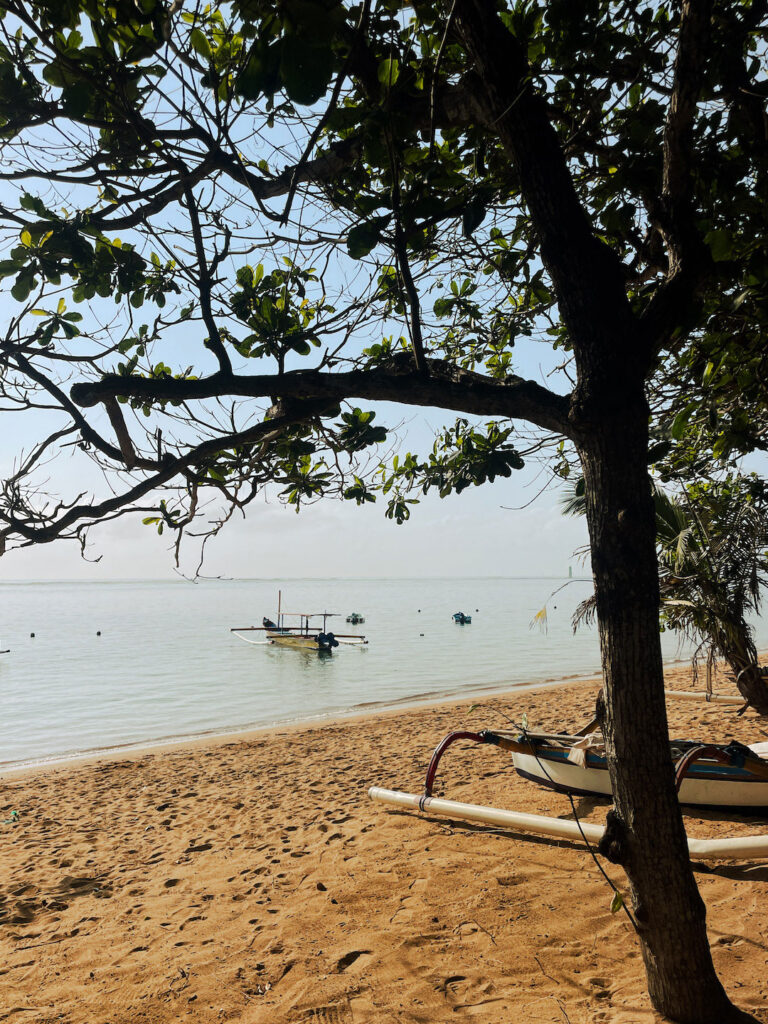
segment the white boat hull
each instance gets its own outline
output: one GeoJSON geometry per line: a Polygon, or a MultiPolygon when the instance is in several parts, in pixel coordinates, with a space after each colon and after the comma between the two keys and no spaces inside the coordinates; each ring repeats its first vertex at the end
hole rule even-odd
{"type": "MultiPolygon", "coordinates": [[[[729,808],[768,808],[768,780],[756,778],[733,778],[734,770],[727,766],[707,768],[706,777],[696,778],[696,764],[690,774],[683,779],[679,793],[680,804],[710,807],[729,808]],[[715,777],[718,773],[730,777],[719,779],[715,777]]],[[[548,787],[581,795],[612,796],[608,768],[583,767],[566,760],[555,760],[514,751],[512,755],[516,770],[524,777],[541,783],[548,787]]]]}

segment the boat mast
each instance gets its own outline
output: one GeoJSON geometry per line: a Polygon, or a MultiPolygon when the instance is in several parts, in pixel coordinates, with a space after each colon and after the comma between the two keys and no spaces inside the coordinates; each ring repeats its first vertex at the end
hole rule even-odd
{"type": "Polygon", "coordinates": [[[281,619],[281,589],[278,592],[278,602],[277,623],[279,628],[282,628],[283,625],[281,619]]]}

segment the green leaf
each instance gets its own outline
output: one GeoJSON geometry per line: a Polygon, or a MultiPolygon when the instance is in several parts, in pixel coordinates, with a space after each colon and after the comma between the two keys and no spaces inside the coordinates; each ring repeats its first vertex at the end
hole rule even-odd
{"type": "Polygon", "coordinates": [[[10,276],[18,272],[20,268],[20,264],[13,260],[2,260],[0,263],[0,278],[10,276]]]}
{"type": "Polygon", "coordinates": [[[724,229],[716,229],[711,231],[706,235],[705,240],[710,249],[714,262],[720,262],[730,259],[733,254],[733,239],[731,233],[724,229]]]}
{"type": "Polygon", "coordinates": [[[400,65],[398,59],[388,58],[379,63],[377,71],[377,76],[380,83],[387,87],[394,85],[398,79],[400,71],[400,65]]]}
{"type": "Polygon", "coordinates": [[[692,402],[679,412],[675,418],[670,429],[670,435],[675,440],[680,440],[684,434],[689,420],[697,407],[697,402],[692,402]]]}
{"type": "Polygon", "coordinates": [[[359,224],[349,232],[347,240],[347,250],[352,259],[360,259],[369,254],[380,240],[381,231],[390,218],[387,214],[359,224]]]}
{"type": "Polygon", "coordinates": [[[661,441],[650,447],[648,454],[648,464],[651,465],[662,460],[668,455],[672,448],[672,444],[667,441],[661,441]]]}
{"type": "Polygon", "coordinates": [[[474,232],[484,219],[487,212],[485,204],[478,200],[473,200],[464,209],[462,217],[462,228],[464,236],[467,238],[471,237],[474,232]]]}
{"type": "Polygon", "coordinates": [[[75,82],[65,86],[62,90],[61,98],[62,106],[67,113],[75,117],[82,117],[90,111],[94,100],[94,90],[92,85],[86,82],[75,82]]]}
{"type": "Polygon", "coordinates": [[[36,283],[33,271],[29,268],[24,268],[19,274],[14,285],[11,289],[11,294],[13,298],[20,302],[25,302],[36,283]]]}
{"type": "Polygon", "coordinates": [[[333,52],[329,45],[319,46],[312,39],[298,35],[286,37],[283,42],[280,72],[286,92],[293,102],[304,105],[310,105],[317,102],[325,94],[333,74],[334,60],[333,52]]]}
{"type": "Polygon", "coordinates": [[[624,907],[624,902],[622,894],[617,889],[614,893],[610,906],[610,912],[614,914],[624,907]]]}
{"type": "Polygon", "coordinates": [[[212,57],[212,52],[208,41],[205,35],[199,28],[195,28],[190,33],[189,39],[193,49],[199,55],[209,61],[212,57]]]}
{"type": "Polygon", "coordinates": [[[262,43],[256,43],[252,49],[245,67],[237,77],[235,88],[237,94],[248,100],[254,100],[263,94],[273,95],[279,85],[279,77],[278,72],[280,57],[280,49],[277,42],[267,46],[262,43]]]}

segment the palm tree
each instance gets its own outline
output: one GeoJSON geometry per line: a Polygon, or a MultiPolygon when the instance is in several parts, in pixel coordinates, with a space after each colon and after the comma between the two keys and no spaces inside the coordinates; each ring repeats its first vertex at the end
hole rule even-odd
{"type": "MultiPolygon", "coordinates": [[[[753,630],[746,618],[759,612],[763,587],[768,581],[768,503],[765,482],[755,475],[730,474],[722,480],[688,485],[675,497],[656,486],[654,495],[661,598],[661,623],[679,632],[695,644],[694,659],[706,653],[708,689],[712,665],[721,657],[735,675],[737,686],[745,701],[761,714],[768,716],[768,684],[759,664],[753,630]]],[[[584,514],[583,481],[577,480],[562,502],[566,514],[584,514]]],[[[590,597],[579,606],[574,616],[574,629],[594,615],[594,601],[590,597]]]]}

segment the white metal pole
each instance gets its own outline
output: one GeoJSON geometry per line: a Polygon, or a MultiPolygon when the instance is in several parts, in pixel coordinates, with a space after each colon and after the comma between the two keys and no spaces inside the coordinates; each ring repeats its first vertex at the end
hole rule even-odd
{"type": "MultiPolygon", "coordinates": [[[[373,800],[455,818],[502,826],[524,831],[583,842],[585,837],[590,843],[598,844],[604,833],[604,826],[520,812],[389,790],[378,787],[370,787],[367,795],[373,800]]],[[[706,839],[688,838],[689,854],[696,859],[760,859],[768,857],[768,835],[763,835],[722,839],[706,839]]]]}

